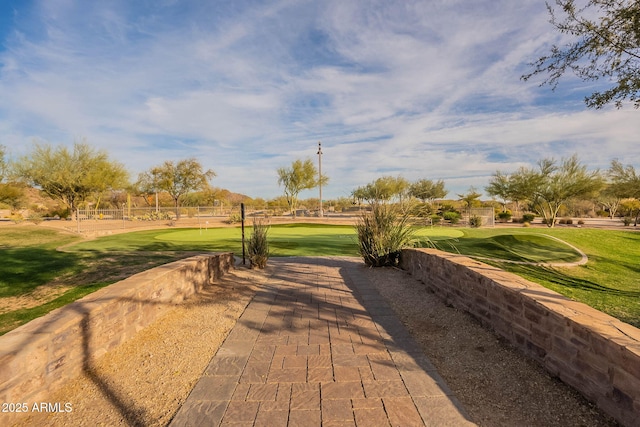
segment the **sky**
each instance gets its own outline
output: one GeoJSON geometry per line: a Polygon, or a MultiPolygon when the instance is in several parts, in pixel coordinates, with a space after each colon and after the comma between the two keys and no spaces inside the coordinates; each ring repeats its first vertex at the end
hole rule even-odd
{"type": "MultiPolygon", "coordinates": [[[[257,0],[0,0],[0,142],[14,159],[29,153],[35,143],[70,146],[82,140],[125,165],[134,180],[138,174],[168,160],[195,158],[218,174],[210,184],[253,197],[272,198],[283,194],[277,182],[277,169],[308,158],[317,163],[318,141],[322,142],[322,172],[331,179],[323,189],[323,198],[349,197],[353,189],[386,175],[401,176],[410,181],[443,179],[451,199],[473,187],[482,192],[496,170],[509,173],[522,166],[532,167],[542,158],[560,159],[575,154],[591,169],[607,169],[612,159],[640,167],[640,112],[631,105],[593,110],[585,108],[584,98],[607,82],[584,82],[568,74],[554,91],[541,85],[542,77],[525,82],[520,77],[531,70],[531,64],[554,44],[567,42],[551,26],[544,0],[308,0],[261,1],[257,0]]],[[[317,189],[300,193],[303,198],[317,196],[317,189]]]]}

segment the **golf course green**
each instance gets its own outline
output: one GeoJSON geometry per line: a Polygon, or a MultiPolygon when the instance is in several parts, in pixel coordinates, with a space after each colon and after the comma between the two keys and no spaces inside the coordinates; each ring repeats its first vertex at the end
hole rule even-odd
{"type": "MultiPolygon", "coordinates": [[[[102,237],[71,246],[66,249],[75,252],[98,251],[170,251],[231,251],[237,254],[242,252],[240,227],[224,227],[222,228],[202,228],[143,231],[102,237]]],[[[357,236],[353,226],[341,225],[292,224],[270,226],[268,233],[268,238],[271,256],[322,256],[326,255],[349,256],[358,256],[357,236]]],[[[417,240],[437,242],[460,238],[464,233],[458,229],[425,227],[416,230],[417,240]]],[[[245,237],[250,235],[252,227],[245,227],[245,237]]]]}

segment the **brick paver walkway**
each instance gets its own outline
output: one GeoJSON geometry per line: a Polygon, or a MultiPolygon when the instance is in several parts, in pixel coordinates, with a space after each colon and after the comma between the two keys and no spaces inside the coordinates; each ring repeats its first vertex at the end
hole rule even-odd
{"type": "Polygon", "coordinates": [[[392,310],[360,272],[364,266],[360,260],[352,258],[313,258],[300,257],[269,260],[274,267],[274,273],[261,288],[211,361],[209,366],[172,422],[171,426],[354,426],[450,426],[473,425],[459,403],[392,310]]]}

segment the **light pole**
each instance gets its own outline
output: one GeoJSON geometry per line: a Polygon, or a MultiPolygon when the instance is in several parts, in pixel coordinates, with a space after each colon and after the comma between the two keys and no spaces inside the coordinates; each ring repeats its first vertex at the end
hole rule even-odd
{"type": "Polygon", "coordinates": [[[322,163],[321,158],[322,160],[322,155],[321,142],[318,142],[318,152],[317,152],[319,160],[319,173],[318,171],[319,177],[319,217],[323,217],[322,195],[322,163]]]}

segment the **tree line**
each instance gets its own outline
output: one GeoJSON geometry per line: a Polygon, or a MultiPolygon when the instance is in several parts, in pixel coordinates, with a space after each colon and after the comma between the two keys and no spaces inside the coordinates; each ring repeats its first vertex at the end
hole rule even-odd
{"type": "Polygon", "coordinates": [[[15,209],[23,202],[21,189],[25,186],[35,187],[51,198],[59,202],[70,212],[74,212],[77,208],[90,202],[99,210],[105,196],[114,192],[129,192],[146,197],[151,193],[165,192],[172,198],[178,216],[180,203],[189,192],[210,189],[209,180],[216,175],[212,170],[205,170],[197,160],[192,158],[178,161],[166,161],[140,174],[135,182],[130,182],[130,174],[121,163],[109,158],[107,152],[95,149],[84,141],[74,143],[73,147],[59,146],[55,147],[48,144],[35,143],[30,153],[12,161],[6,160],[6,148],[0,145],[0,202],[15,209]]]}
{"type": "MultiPolygon", "coordinates": [[[[252,202],[254,206],[278,211],[287,208],[295,214],[299,201],[299,192],[329,182],[326,176],[319,178],[313,162],[297,160],[289,167],[278,168],[278,183],[284,186],[284,195],[268,201],[260,198],[254,199],[212,186],[210,182],[216,175],[213,170],[204,168],[197,159],[168,160],[139,174],[133,183],[129,173],[121,163],[110,158],[105,151],[97,150],[84,141],[74,143],[72,147],[35,143],[29,153],[11,162],[7,157],[6,147],[0,145],[0,207],[7,206],[14,210],[24,207],[24,190],[27,186],[35,188],[62,205],[65,211],[63,215],[71,214],[81,207],[91,206],[96,210],[108,205],[119,207],[123,203],[122,196],[136,195],[147,206],[166,206],[166,199],[170,200],[179,219],[181,206],[211,206],[218,202],[225,202],[229,205],[238,205],[242,202],[252,202]]],[[[340,198],[331,204],[343,207],[349,204],[340,198]]],[[[310,200],[316,206],[317,201],[310,200]]]]}
{"type": "MultiPolygon", "coordinates": [[[[500,198],[504,211],[508,202],[514,203],[517,210],[522,203],[528,203],[531,210],[542,216],[544,222],[550,227],[555,224],[561,207],[573,200],[592,200],[602,205],[612,219],[615,216],[622,202],[626,200],[636,206],[640,195],[640,179],[632,165],[624,165],[617,159],[613,159],[608,170],[602,172],[598,170],[590,171],[575,155],[558,161],[549,158],[538,161],[537,166],[532,168],[523,167],[511,173],[495,172],[486,188],[487,194],[500,198]]],[[[631,209],[635,214],[635,224],[637,224],[640,208],[631,209]]]]}
{"type": "MultiPolygon", "coordinates": [[[[89,203],[97,209],[104,203],[104,198],[115,193],[136,194],[149,206],[158,205],[158,197],[169,199],[179,217],[179,207],[186,203],[190,205],[213,205],[215,200],[231,196],[231,192],[211,187],[210,180],[217,175],[212,169],[205,170],[195,158],[173,161],[166,161],[139,174],[135,182],[130,182],[130,175],[122,164],[109,158],[106,152],[93,149],[85,140],[70,147],[35,144],[30,153],[12,161],[6,159],[6,148],[0,145],[0,203],[16,209],[22,202],[22,187],[33,186],[60,203],[71,212],[89,203]]],[[[498,200],[504,213],[510,204],[517,213],[526,211],[538,214],[549,227],[554,225],[562,208],[578,200],[589,200],[599,204],[612,219],[625,204],[637,223],[640,216],[640,179],[633,165],[626,165],[615,159],[606,171],[590,170],[575,155],[558,161],[552,158],[540,159],[535,167],[523,167],[511,172],[495,171],[485,189],[486,194],[498,200]]],[[[448,193],[443,180],[420,179],[412,183],[402,177],[384,176],[351,191],[351,200],[344,198],[333,202],[342,209],[365,203],[401,203],[410,199],[420,201],[413,208],[415,214],[422,216],[435,215],[435,202],[444,200],[448,193]]],[[[299,204],[299,192],[328,184],[328,176],[320,176],[312,160],[294,160],[290,166],[277,169],[278,183],[283,187],[284,196],[268,201],[256,199],[257,204],[264,208],[285,206],[294,216],[299,204]]],[[[467,208],[480,205],[481,194],[473,186],[465,194],[457,194],[457,201],[467,208]]],[[[440,215],[455,211],[455,207],[445,204],[440,207],[440,215]]],[[[315,207],[319,200],[310,200],[315,207]]]]}
{"type": "MultiPolygon", "coordinates": [[[[488,195],[499,200],[502,212],[507,212],[510,204],[517,213],[532,212],[542,217],[543,222],[551,228],[555,225],[562,208],[578,201],[585,200],[598,204],[613,218],[617,215],[619,208],[625,204],[637,224],[640,213],[640,179],[633,165],[625,165],[616,159],[611,161],[611,166],[606,171],[590,170],[575,155],[558,161],[552,158],[540,159],[535,167],[522,167],[515,171],[508,173],[497,171],[491,176],[489,183],[484,189],[488,195]]],[[[419,216],[438,215],[445,218],[457,210],[452,205],[442,203],[439,208],[433,205],[435,201],[444,199],[448,193],[442,180],[422,179],[412,183],[401,177],[384,176],[353,190],[352,195],[357,203],[365,202],[372,204],[393,202],[401,203],[408,198],[418,199],[421,203],[413,206],[414,213],[419,216]]],[[[465,209],[482,205],[481,195],[473,185],[466,193],[458,194],[456,201],[465,209]]],[[[483,204],[491,206],[491,202],[483,204]]]]}

